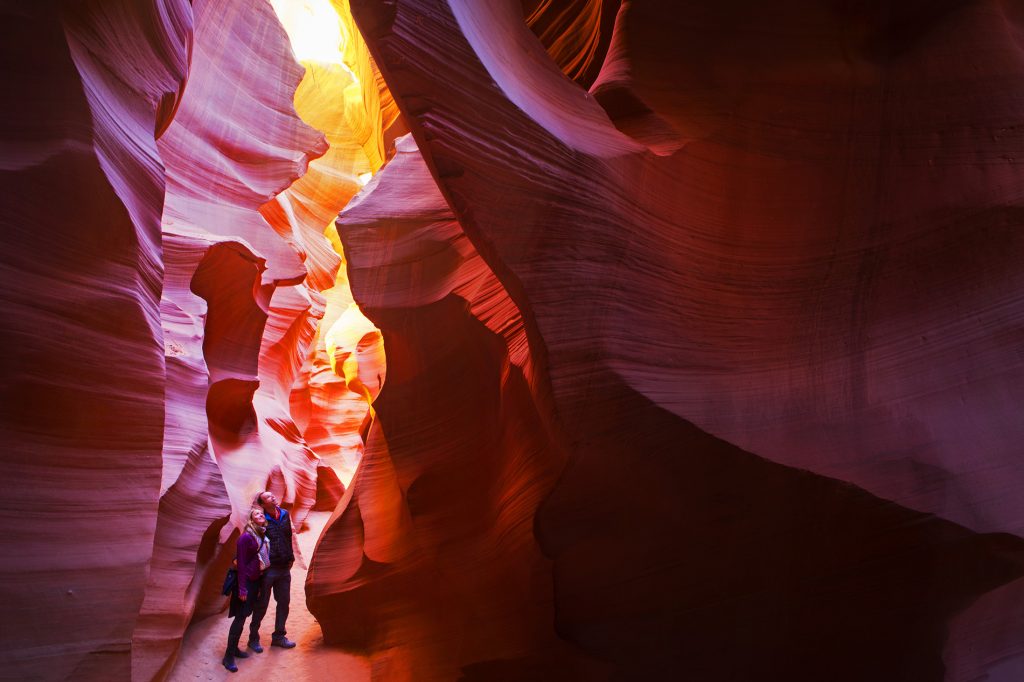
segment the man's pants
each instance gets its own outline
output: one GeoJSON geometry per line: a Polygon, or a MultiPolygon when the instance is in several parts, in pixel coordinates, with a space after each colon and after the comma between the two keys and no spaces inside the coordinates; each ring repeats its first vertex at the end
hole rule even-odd
{"type": "Polygon", "coordinates": [[[273,640],[284,638],[286,634],[285,626],[289,611],[291,578],[290,573],[290,568],[270,566],[265,572],[262,578],[260,596],[254,608],[250,629],[250,640],[259,640],[259,627],[268,609],[271,591],[276,602],[276,608],[275,629],[272,635],[273,640]]]}

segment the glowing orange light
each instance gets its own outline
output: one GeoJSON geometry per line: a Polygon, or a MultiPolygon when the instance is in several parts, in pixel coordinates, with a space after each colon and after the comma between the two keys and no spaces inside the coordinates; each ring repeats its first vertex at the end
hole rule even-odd
{"type": "Polygon", "coordinates": [[[289,38],[294,55],[307,71],[295,93],[294,108],[305,123],[322,132],[330,145],[326,154],[310,162],[306,173],[278,197],[274,209],[264,213],[281,233],[294,236],[295,243],[306,250],[309,280],[323,295],[326,305],[311,352],[310,365],[314,370],[305,399],[309,401],[310,444],[348,485],[362,449],[355,453],[351,438],[367,413],[374,418],[373,402],[385,381],[386,363],[382,334],[361,312],[352,297],[344,264],[334,275],[333,286],[329,286],[333,263],[321,253],[310,233],[324,235],[343,262],[345,257],[334,222],[343,206],[365,186],[386,160],[384,130],[397,122],[397,108],[381,81],[349,10],[348,0],[269,0],[289,38]],[[336,380],[317,369],[328,365],[336,380]]]}

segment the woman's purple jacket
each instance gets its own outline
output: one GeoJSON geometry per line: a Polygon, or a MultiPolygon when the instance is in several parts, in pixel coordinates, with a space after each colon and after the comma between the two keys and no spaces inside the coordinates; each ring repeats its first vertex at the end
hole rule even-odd
{"type": "Polygon", "coordinates": [[[259,540],[249,532],[245,532],[239,538],[237,542],[238,585],[240,597],[247,597],[247,590],[250,583],[260,581],[260,569],[258,552],[259,546],[259,540]]]}

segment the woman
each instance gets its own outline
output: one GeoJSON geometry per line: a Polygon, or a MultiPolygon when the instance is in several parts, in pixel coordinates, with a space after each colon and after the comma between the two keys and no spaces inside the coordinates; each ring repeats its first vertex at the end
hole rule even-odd
{"type": "Polygon", "coordinates": [[[238,646],[246,619],[252,612],[258,597],[262,568],[260,555],[267,543],[265,532],[267,524],[263,511],[259,509],[252,509],[245,530],[237,541],[237,564],[238,578],[236,591],[232,595],[229,616],[233,618],[229,630],[226,650],[222,662],[225,668],[231,672],[237,672],[235,658],[247,658],[248,654],[241,651],[238,646]]]}

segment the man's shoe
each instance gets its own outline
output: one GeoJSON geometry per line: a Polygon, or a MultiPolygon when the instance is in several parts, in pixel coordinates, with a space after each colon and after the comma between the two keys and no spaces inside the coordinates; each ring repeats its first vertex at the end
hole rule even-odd
{"type": "Polygon", "coordinates": [[[287,639],[286,637],[272,639],[271,646],[279,647],[288,649],[293,648],[297,645],[295,642],[287,639]]]}
{"type": "Polygon", "coordinates": [[[223,666],[229,671],[233,673],[239,671],[234,661],[233,656],[229,655],[225,655],[222,661],[223,666]]]}
{"type": "Polygon", "coordinates": [[[250,655],[239,649],[237,647],[233,653],[233,657],[244,659],[249,657],[250,655]]]}
{"type": "Polygon", "coordinates": [[[247,644],[248,648],[258,654],[263,652],[264,650],[259,641],[260,640],[256,640],[250,639],[247,644]]]}

